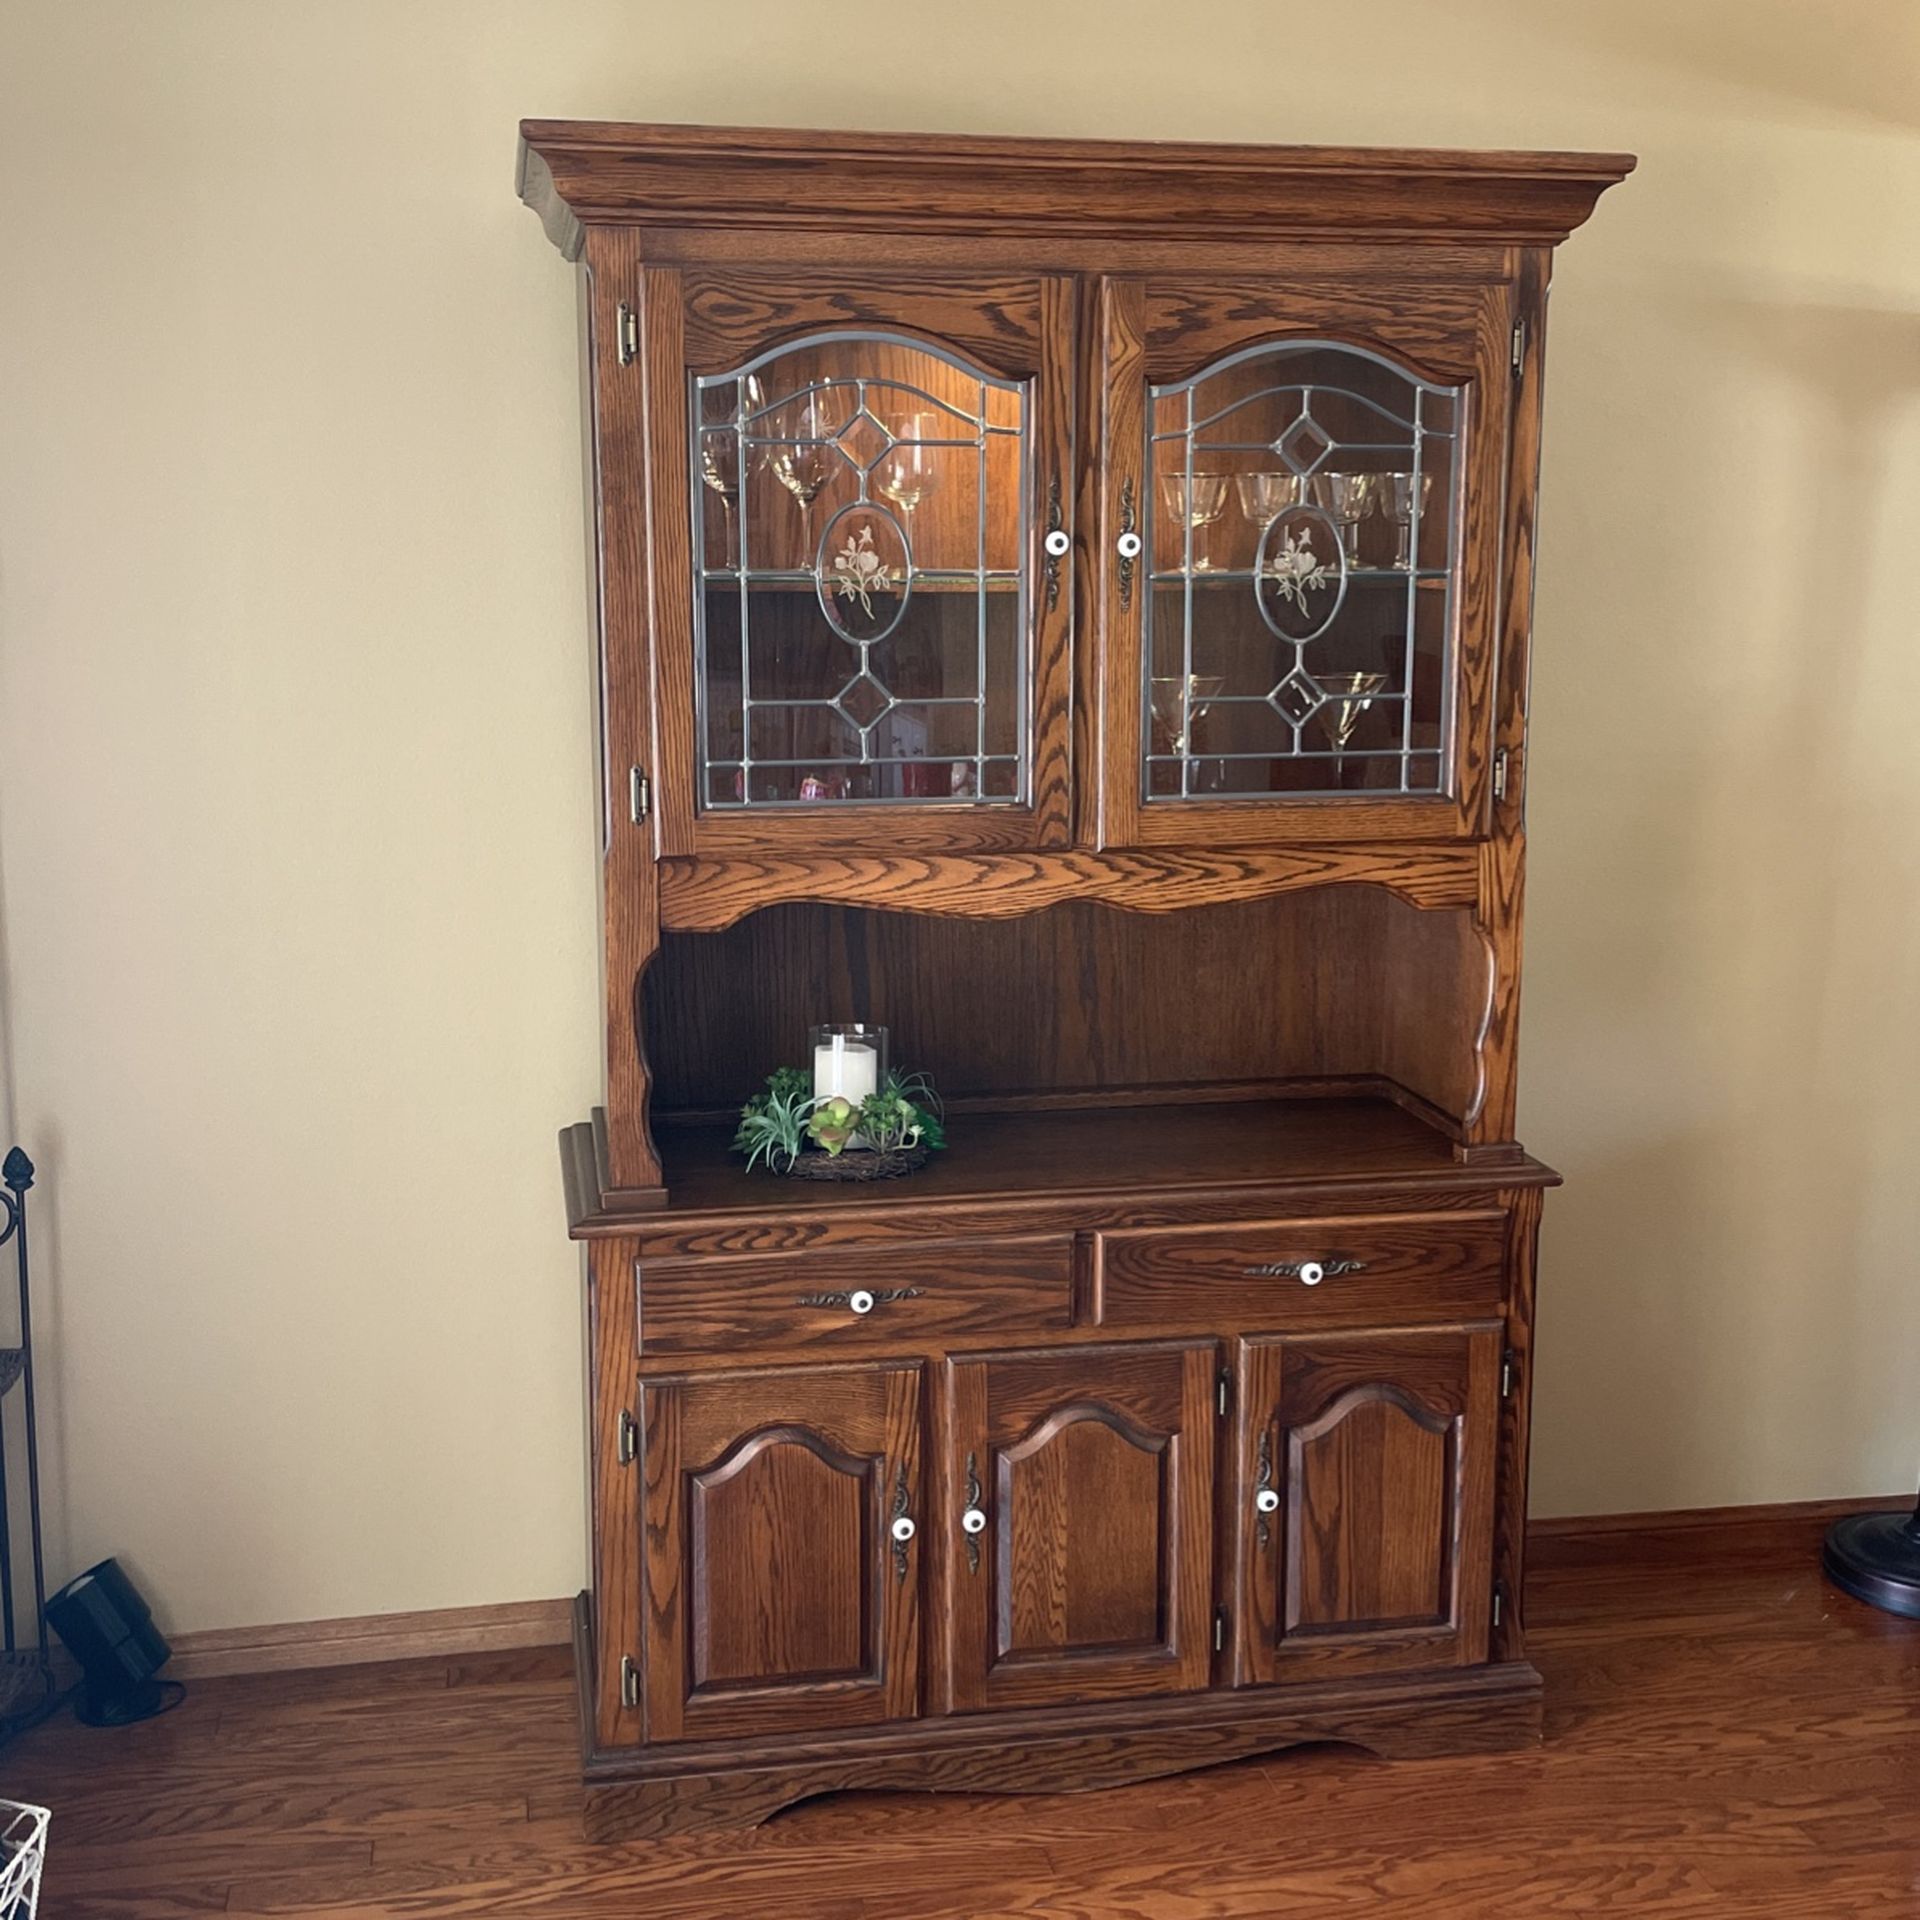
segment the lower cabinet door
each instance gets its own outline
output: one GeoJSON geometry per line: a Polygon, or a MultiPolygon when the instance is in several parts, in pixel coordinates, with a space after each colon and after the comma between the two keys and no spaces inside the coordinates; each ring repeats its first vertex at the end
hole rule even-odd
{"type": "Polygon", "coordinates": [[[1211,1675],[1215,1351],[1212,1343],[1170,1342],[957,1358],[949,1362],[942,1434],[951,1511],[943,1514],[947,1707],[958,1710],[1054,1703],[1203,1688],[1211,1675]]]}
{"type": "Polygon", "coordinates": [[[642,1382],[646,1652],[641,1677],[647,1738],[654,1740],[856,1725],[919,1713],[920,1368],[916,1362],[874,1364],[657,1377],[642,1382]]]}
{"type": "Polygon", "coordinates": [[[1237,1676],[1256,1684],[1345,1672],[1478,1663],[1488,1656],[1502,1334],[1497,1326],[1248,1340],[1241,1347],[1241,1421],[1235,1523],[1238,1541],[1237,1676]]]}

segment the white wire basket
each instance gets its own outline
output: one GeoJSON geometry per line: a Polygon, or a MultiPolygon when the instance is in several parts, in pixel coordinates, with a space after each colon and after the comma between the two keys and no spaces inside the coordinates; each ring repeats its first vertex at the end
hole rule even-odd
{"type": "Polygon", "coordinates": [[[32,1920],[36,1914],[50,1815],[46,1808],[0,1800],[0,1920],[32,1920]]]}

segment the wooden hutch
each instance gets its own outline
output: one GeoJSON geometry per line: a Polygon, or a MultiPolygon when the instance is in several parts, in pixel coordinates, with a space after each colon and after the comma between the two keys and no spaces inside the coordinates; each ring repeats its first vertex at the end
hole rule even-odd
{"type": "Polygon", "coordinates": [[[587,1249],[593,1583],[576,1617],[590,1831],[604,1835],[757,1820],[788,1800],[837,1787],[1048,1789],[1117,1782],[1314,1739],[1419,1755],[1537,1738],[1541,1681],[1524,1656],[1523,1575],[1536,1232],[1549,1172],[1514,1137],[1535,499],[1550,254],[1632,164],[1629,156],[1162,145],[527,122],[519,189],[582,280],[599,644],[606,1073],[605,1110],[562,1136],[571,1230],[587,1249]],[[805,1050],[810,1022],[884,1022],[896,1060],[938,1084],[952,1145],[921,1173],[867,1187],[749,1173],[728,1147],[740,1102],[805,1050]]]}

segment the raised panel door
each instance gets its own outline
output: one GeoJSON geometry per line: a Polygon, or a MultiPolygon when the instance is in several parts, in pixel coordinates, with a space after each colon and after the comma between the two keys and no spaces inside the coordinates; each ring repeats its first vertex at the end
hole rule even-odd
{"type": "Polygon", "coordinates": [[[1212,1344],[1177,1342],[972,1357],[949,1362],[944,1447],[949,1510],[941,1514],[948,1603],[948,1705],[961,1709],[1105,1698],[1203,1687],[1209,1679],[1214,1431],[1212,1344]]]}
{"type": "Polygon", "coordinates": [[[861,1724],[919,1712],[919,1368],[903,1363],[653,1378],[643,1384],[641,1445],[645,1479],[645,1734],[652,1740],[861,1724]]]}
{"type": "Polygon", "coordinates": [[[1316,1335],[1245,1341],[1241,1352],[1241,1423],[1235,1511],[1239,1574],[1237,1670],[1242,1681],[1273,1682],[1325,1672],[1473,1664],[1488,1657],[1501,1333],[1490,1325],[1415,1331],[1316,1335]]]}

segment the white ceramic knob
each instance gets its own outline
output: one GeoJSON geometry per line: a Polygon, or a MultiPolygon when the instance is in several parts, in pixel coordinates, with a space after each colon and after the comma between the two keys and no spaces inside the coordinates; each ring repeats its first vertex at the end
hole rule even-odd
{"type": "Polygon", "coordinates": [[[852,1312],[858,1315],[864,1315],[872,1311],[875,1304],[875,1298],[872,1292],[864,1289],[853,1291],[849,1297],[848,1304],[852,1312]]]}
{"type": "Polygon", "coordinates": [[[1298,1278],[1307,1286],[1316,1286],[1325,1278],[1324,1266],[1318,1261],[1307,1261],[1300,1265],[1298,1278]]]}
{"type": "Polygon", "coordinates": [[[903,1515],[894,1519],[891,1524],[891,1535],[895,1541],[903,1543],[912,1540],[916,1530],[914,1521],[910,1517],[903,1515]]]}
{"type": "Polygon", "coordinates": [[[1129,531],[1120,534],[1116,540],[1116,551],[1122,558],[1133,559],[1141,553],[1143,546],[1142,538],[1137,532],[1129,531]]]}
{"type": "Polygon", "coordinates": [[[961,1523],[964,1532],[970,1535],[977,1535],[985,1530],[987,1523],[987,1517],[982,1509],[970,1506],[963,1514],[961,1523]]]}
{"type": "Polygon", "coordinates": [[[1062,529],[1053,529],[1046,534],[1044,542],[1045,553],[1053,557],[1063,557],[1070,551],[1071,539],[1068,533],[1062,529]]]}
{"type": "Polygon", "coordinates": [[[1277,1511],[1280,1505],[1280,1497],[1273,1488],[1262,1488],[1256,1492],[1254,1500],[1255,1511],[1264,1515],[1277,1511]]]}

